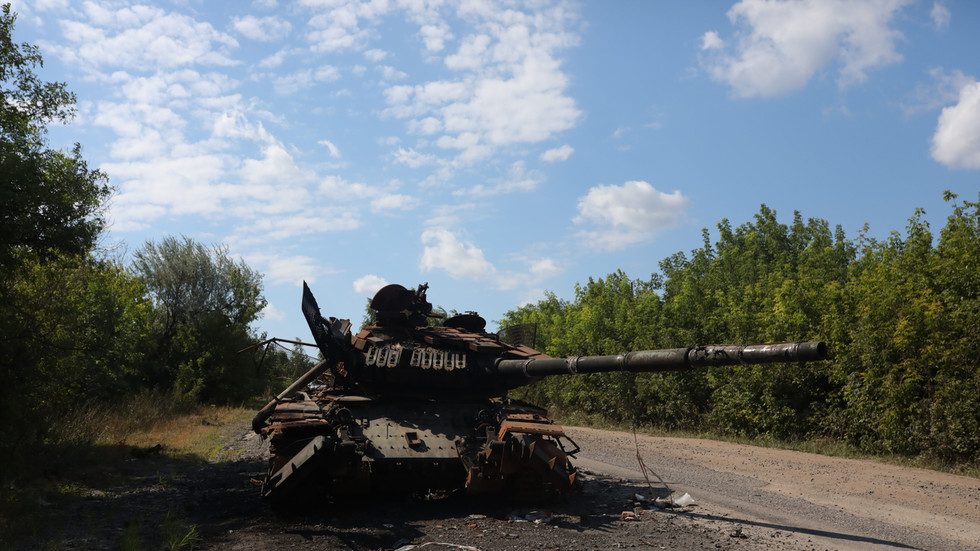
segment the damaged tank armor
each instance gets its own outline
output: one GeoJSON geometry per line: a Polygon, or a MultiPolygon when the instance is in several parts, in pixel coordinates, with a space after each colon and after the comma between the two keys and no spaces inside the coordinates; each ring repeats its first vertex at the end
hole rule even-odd
{"type": "Polygon", "coordinates": [[[261,493],[278,505],[300,500],[393,491],[450,491],[462,489],[471,494],[507,492],[523,495],[566,492],[579,486],[571,459],[579,448],[539,407],[504,397],[507,391],[550,375],[620,371],[644,372],[689,370],[697,367],[820,360],[827,356],[824,342],[798,342],[743,346],[720,345],[632,352],[619,355],[553,358],[522,344],[507,344],[496,334],[485,332],[485,320],[473,311],[450,317],[437,326],[428,326],[433,308],[426,298],[427,284],[413,291],[396,284],[381,288],[370,303],[378,321],[352,335],[350,320],[322,317],[314,296],[304,282],[302,310],[324,359],[268,404],[253,418],[253,430],[271,438],[272,460],[261,493]],[[310,386],[311,382],[327,379],[327,384],[310,386]]]}

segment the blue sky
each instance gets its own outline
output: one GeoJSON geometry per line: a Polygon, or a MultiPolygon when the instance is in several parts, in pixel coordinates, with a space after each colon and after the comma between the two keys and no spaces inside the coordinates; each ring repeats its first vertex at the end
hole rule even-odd
{"type": "Polygon", "coordinates": [[[69,127],[51,129],[50,142],[60,148],[79,141],[90,164],[106,171],[115,187],[107,245],[130,251],[172,233],[227,247],[262,273],[269,303],[259,327],[271,336],[309,338],[299,309],[302,280],[309,281],[325,314],[361,321],[366,300],[384,283],[430,284],[429,301],[448,309],[478,311],[491,321],[550,290],[571,300],[575,284],[622,269],[633,278],[648,278],[664,257],[701,246],[701,232],[727,217],[735,226],[750,220],[764,202],[789,224],[794,212],[842,225],[850,239],[867,223],[872,237],[885,238],[921,207],[937,231],[950,209],[941,199],[944,189],[976,201],[980,178],[980,2],[878,0],[695,2],[516,2],[397,0],[362,2],[331,0],[224,2],[192,0],[137,3],[113,0],[15,0],[16,40],[38,44],[45,59],[43,78],[68,82],[79,98],[78,117],[69,127]]]}

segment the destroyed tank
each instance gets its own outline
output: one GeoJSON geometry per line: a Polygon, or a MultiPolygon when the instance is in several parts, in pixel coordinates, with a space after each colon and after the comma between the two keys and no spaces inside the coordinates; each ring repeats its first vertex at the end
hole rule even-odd
{"type": "Polygon", "coordinates": [[[309,288],[304,282],[302,310],[324,359],[265,406],[253,419],[253,430],[270,438],[271,460],[261,493],[278,505],[393,491],[429,493],[513,493],[519,497],[563,493],[580,486],[570,458],[580,449],[540,408],[504,397],[508,391],[547,376],[618,371],[644,372],[689,370],[697,367],[820,360],[826,357],[827,348],[824,342],[798,342],[744,346],[718,345],[630,352],[618,355],[553,358],[525,345],[505,342],[496,334],[485,332],[485,320],[474,312],[451,316],[435,326],[428,323],[434,315],[426,298],[427,284],[413,290],[390,284],[377,292],[370,304],[377,321],[353,334],[349,320],[323,317],[309,288]]]}

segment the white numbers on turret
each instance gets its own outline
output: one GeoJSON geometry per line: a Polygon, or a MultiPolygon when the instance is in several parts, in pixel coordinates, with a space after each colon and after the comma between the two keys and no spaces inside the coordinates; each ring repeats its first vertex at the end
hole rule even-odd
{"type": "MultiPolygon", "coordinates": [[[[465,369],[467,364],[465,353],[425,347],[408,349],[410,353],[409,366],[424,369],[429,369],[450,371],[456,369],[465,369]]],[[[370,345],[365,354],[365,362],[367,366],[394,368],[401,364],[403,352],[407,349],[399,345],[390,345],[378,346],[370,345]]]]}

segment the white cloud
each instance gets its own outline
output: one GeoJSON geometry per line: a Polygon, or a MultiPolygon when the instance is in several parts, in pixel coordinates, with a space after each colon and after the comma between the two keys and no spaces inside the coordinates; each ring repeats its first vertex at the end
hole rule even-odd
{"type": "Polygon", "coordinates": [[[544,258],[538,259],[530,263],[530,271],[534,280],[538,281],[556,276],[564,271],[552,258],[544,258]]]}
{"type": "Polygon", "coordinates": [[[188,214],[207,215],[222,213],[224,201],[238,196],[232,185],[219,183],[219,179],[226,169],[227,160],[217,155],[197,155],[195,156],[159,158],[128,162],[105,163],[99,168],[114,176],[118,190],[113,199],[111,207],[111,216],[116,228],[121,231],[139,228],[147,222],[167,214],[180,215],[188,214]]]}
{"type": "Polygon", "coordinates": [[[350,182],[339,176],[335,175],[329,175],[323,178],[319,186],[319,191],[328,198],[333,201],[348,201],[358,199],[368,199],[375,196],[378,192],[376,189],[363,183],[350,182]]]}
{"type": "Polygon", "coordinates": [[[424,246],[419,268],[424,271],[439,269],[444,271],[454,278],[472,279],[477,280],[492,278],[497,271],[492,264],[487,261],[482,250],[471,243],[462,242],[450,231],[446,229],[429,229],[422,232],[421,241],[424,246]]]}
{"type": "Polygon", "coordinates": [[[573,99],[563,94],[568,79],[560,72],[558,62],[546,56],[536,56],[530,53],[520,65],[514,67],[515,73],[513,78],[485,78],[477,84],[469,102],[449,104],[443,111],[443,119],[447,132],[456,134],[475,133],[480,136],[480,142],[496,146],[522,142],[531,143],[542,141],[556,133],[571,128],[581,115],[573,99]]]}
{"type": "Polygon", "coordinates": [[[233,18],[232,23],[233,28],[241,34],[253,40],[270,42],[280,40],[288,35],[292,29],[291,24],[287,21],[275,16],[261,17],[257,17],[250,15],[242,17],[237,17],[233,18]]]}
{"type": "Polygon", "coordinates": [[[70,5],[70,0],[31,0],[24,2],[17,0],[13,0],[11,3],[12,6],[11,11],[19,14],[30,14],[32,6],[36,11],[53,11],[60,12],[68,9],[70,5]]]}
{"type": "Polygon", "coordinates": [[[430,52],[437,52],[443,49],[446,41],[454,38],[447,25],[443,24],[437,25],[423,25],[419,31],[426,48],[430,52]]]}
{"type": "Polygon", "coordinates": [[[559,147],[547,150],[540,155],[540,159],[546,162],[566,161],[574,151],[572,147],[566,144],[559,147]]]}
{"type": "Polygon", "coordinates": [[[377,69],[382,75],[383,79],[387,81],[400,80],[407,78],[408,75],[392,66],[384,65],[382,66],[378,66],[377,69]]]}
{"type": "MultiPolygon", "coordinates": [[[[275,143],[263,147],[263,157],[259,159],[245,159],[235,173],[241,183],[235,185],[240,194],[228,208],[233,208],[236,216],[276,215],[293,214],[302,211],[311,200],[311,193],[306,187],[315,180],[315,175],[298,167],[294,159],[281,144],[275,143]]],[[[291,226],[297,222],[291,220],[284,223],[291,226]]],[[[296,216],[297,221],[303,217],[296,216]]]]}
{"type": "Polygon", "coordinates": [[[273,79],[273,86],[276,92],[282,95],[290,95],[311,87],[317,82],[329,82],[334,81],[340,78],[339,70],[335,67],[328,65],[324,65],[314,69],[306,69],[273,79]]]}
{"type": "Polygon", "coordinates": [[[948,8],[941,2],[935,2],[931,11],[930,15],[937,30],[942,30],[949,26],[951,18],[951,14],[948,8]]]}
{"type": "Polygon", "coordinates": [[[724,42],[716,31],[707,31],[702,37],[702,50],[712,50],[721,49],[725,46],[724,42]]]}
{"type": "Polygon", "coordinates": [[[962,87],[956,105],[944,108],[939,116],[937,128],[932,140],[932,158],[951,168],[980,169],[980,82],[974,81],[962,87]]]}
{"type": "Polygon", "coordinates": [[[68,64],[75,64],[92,71],[104,66],[143,70],[147,67],[158,69],[169,69],[197,64],[226,66],[238,64],[230,56],[230,51],[238,46],[237,41],[228,34],[217,31],[208,23],[199,22],[186,15],[165,12],[159,8],[136,6],[113,11],[87,1],[83,7],[89,22],[62,19],[59,23],[68,45],[51,45],[50,50],[68,64]]]}
{"type": "Polygon", "coordinates": [[[306,5],[314,10],[314,14],[308,21],[307,39],[311,44],[311,48],[318,53],[360,49],[365,47],[372,36],[371,30],[359,28],[360,19],[372,20],[388,12],[393,7],[384,1],[364,2],[342,2],[307,2],[306,5]]]}
{"type": "Polygon", "coordinates": [[[364,52],[365,57],[371,61],[378,62],[384,59],[388,56],[388,52],[380,49],[371,49],[364,52]]]}
{"type": "Polygon", "coordinates": [[[120,197],[116,195],[109,202],[109,220],[110,227],[113,231],[122,232],[138,231],[148,228],[150,222],[165,215],[167,211],[166,207],[133,200],[127,197],[120,197]]]}
{"type": "Polygon", "coordinates": [[[465,37],[459,49],[456,53],[445,58],[445,63],[447,67],[457,70],[468,70],[481,69],[488,60],[490,52],[488,51],[491,41],[491,37],[485,34],[478,34],[465,37]]]}
{"type": "Polygon", "coordinates": [[[276,53],[266,57],[259,61],[258,65],[263,68],[270,69],[280,66],[285,60],[287,56],[296,55],[302,52],[302,50],[295,48],[283,48],[276,52],[276,53]]]}
{"type": "Polygon", "coordinates": [[[340,153],[338,149],[335,144],[328,140],[319,140],[317,143],[324,146],[328,149],[329,153],[332,158],[340,158],[340,153]]]}
{"type": "Polygon", "coordinates": [[[183,141],[183,130],[187,123],[171,109],[146,103],[131,103],[101,102],[96,105],[96,112],[92,124],[108,127],[118,134],[119,138],[111,144],[110,148],[114,157],[121,159],[130,159],[160,154],[161,149],[168,150],[183,141]]]}
{"type": "Polygon", "coordinates": [[[438,119],[434,117],[427,117],[420,120],[413,120],[408,123],[408,132],[423,135],[430,135],[438,133],[443,130],[442,122],[438,119]]]}
{"type": "Polygon", "coordinates": [[[243,244],[256,244],[293,239],[300,236],[322,233],[326,231],[350,231],[359,228],[361,223],[355,212],[334,208],[325,209],[309,209],[301,213],[291,212],[285,215],[275,216],[254,216],[255,212],[245,213],[251,217],[247,224],[235,228],[237,241],[243,244]],[[329,223],[323,222],[329,219],[329,223]]]}
{"type": "MultiPolygon", "coordinates": [[[[457,150],[455,164],[470,164],[486,158],[499,148],[522,143],[538,143],[574,126],[582,116],[574,100],[565,93],[570,81],[561,69],[560,52],[577,43],[577,36],[565,30],[575,16],[560,3],[538,5],[539,11],[531,13],[512,8],[499,10],[494,4],[467,3],[459,6],[457,14],[472,22],[473,32],[462,37],[456,51],[443,60],[447,67],[459,73],[458,77],[409,86],[392,86],[384,91],[388,105],[385,114],[406,119],[410,131],[426,134],[444,133],[432,142],[439,148],[457,150]]],[[[443,48],[444,43],[427,45],[431,52],[443,48]]]]}
{"type": "Polygon", "coordinates": [[[935,82],[927,85],[919,83],[912,94],[910,101],[902,105],[903,110],[908,114],[913,114],[921,111],[941,108],[958,101],[961,90],[977,80],[959,70],[947,71],[941,67],[937,67],[927,71],[935,82]]]}
{"type": "Polygon", "coordinates": [[[336,67],[329,65],[323,65],[318,67],[314,73],[315,80],[319,82],[328,82],[338,80],[340,77],[340,72],[336,67]]]}
{"type": "Polygon", "coordinates": [[[838,85],[842,88],[865,81],[867,70],[898,62],[903,58],[894,47],[902,34],[889,27],[894,15],[911,0],[795,0],[784,2],[773,2],[766,0],[743,0],[729,10],[728,17],[738,29],[734,55],[730,55],[716,32],[712,31],[702,36],[702,48],[707,57],[701,61],[712,79],[729,84],[737,97],[769,97],[781,95],[803,88],[814,74],[836,60],[839,66],[838,85]]]}
{"type": "Polygon", "coordinates": [[[397,151],[392,154],[394,163],[403,164],[412,168],[418,168],[425,165],[430,164],[436,160],[435,155],[423,154],[413,149],[407,149],[399,147],[397,151]]]}
{"type": "Polygon", "coordinates": [[[377,213],[383,213],[398,210],[405,211],[414,209],[421,202],[416,198],[403,194],[398,194],[386,193],[371,200],[371,211],[377,213]]]}
{"type": "Polygon", "coordinates": [[[286,314],[277,308],[271,303],[267,303],[265,307],[260,313],[260,317],[267,320],[278,321],[282,321],[286,319],[286,314]]]}
{"type": "Polygon", "coordinates": [[[539,172],[526,170],[524,161],[516,161],[511,166],[505,179],[491,179],[491,185],[476,185],[468,189],[455,191],[453,195],[482,197],[491,196],[521,191],[532,191],[545,179],[539,172]]]}
{"type": "Polygon", "coordinates": [[[271,285],[289,284],[300,286],[304,280],[310,283],[314,283],[318,274],[327,274],[336,273],[336,271],[320,267],[313,258],[302,255],[288,255],[260,252],[241,255],[248,264],[257,268],[264,276],[264,280],[271,285]]]}
{"type": "Polygon", "coordinates": [[[212,115],[212,136],[218,138],[229,138],[253,140],[269,144],[275,141],[271,134],[267,132],[261,122],[253,122],[249,120],[245,112],[239,109],[228,109],[212,115]]]}
{"type": "Polygon", "coordinates": [[[645,181],[628,181],[623,186],[603,185],[591,188],[587,194],[579,199],[578,208],[580,214],[572,220],[578,224],[589,223],[598,229],[584,231],[579,234],[592,248],[616,250],[650,239],[659,231],[679,225],[683,219],[683,214],[690,201],[679,190],[669,194],[658,191],[645,181]]]}
{"type": "Polygon", "coordinates": [[[193,80],[200,80],[200,75],[193,71],[184,71],[186,72],[158,73],[148,77],[132,77],[120,87],[124,98],[136,103],[165,103],[183,100],[191,96],[191,92],[187,86],[190,75],[194,75],[193,80]]]}
{"type": "Polygon", "coordinates": [[[361,295],[372,296],[383,287],[387,286],[388,282],[383,278],[373,274],[369,274],[356,279],[353,283],[353,287],[354,291],[361,295]]]}

